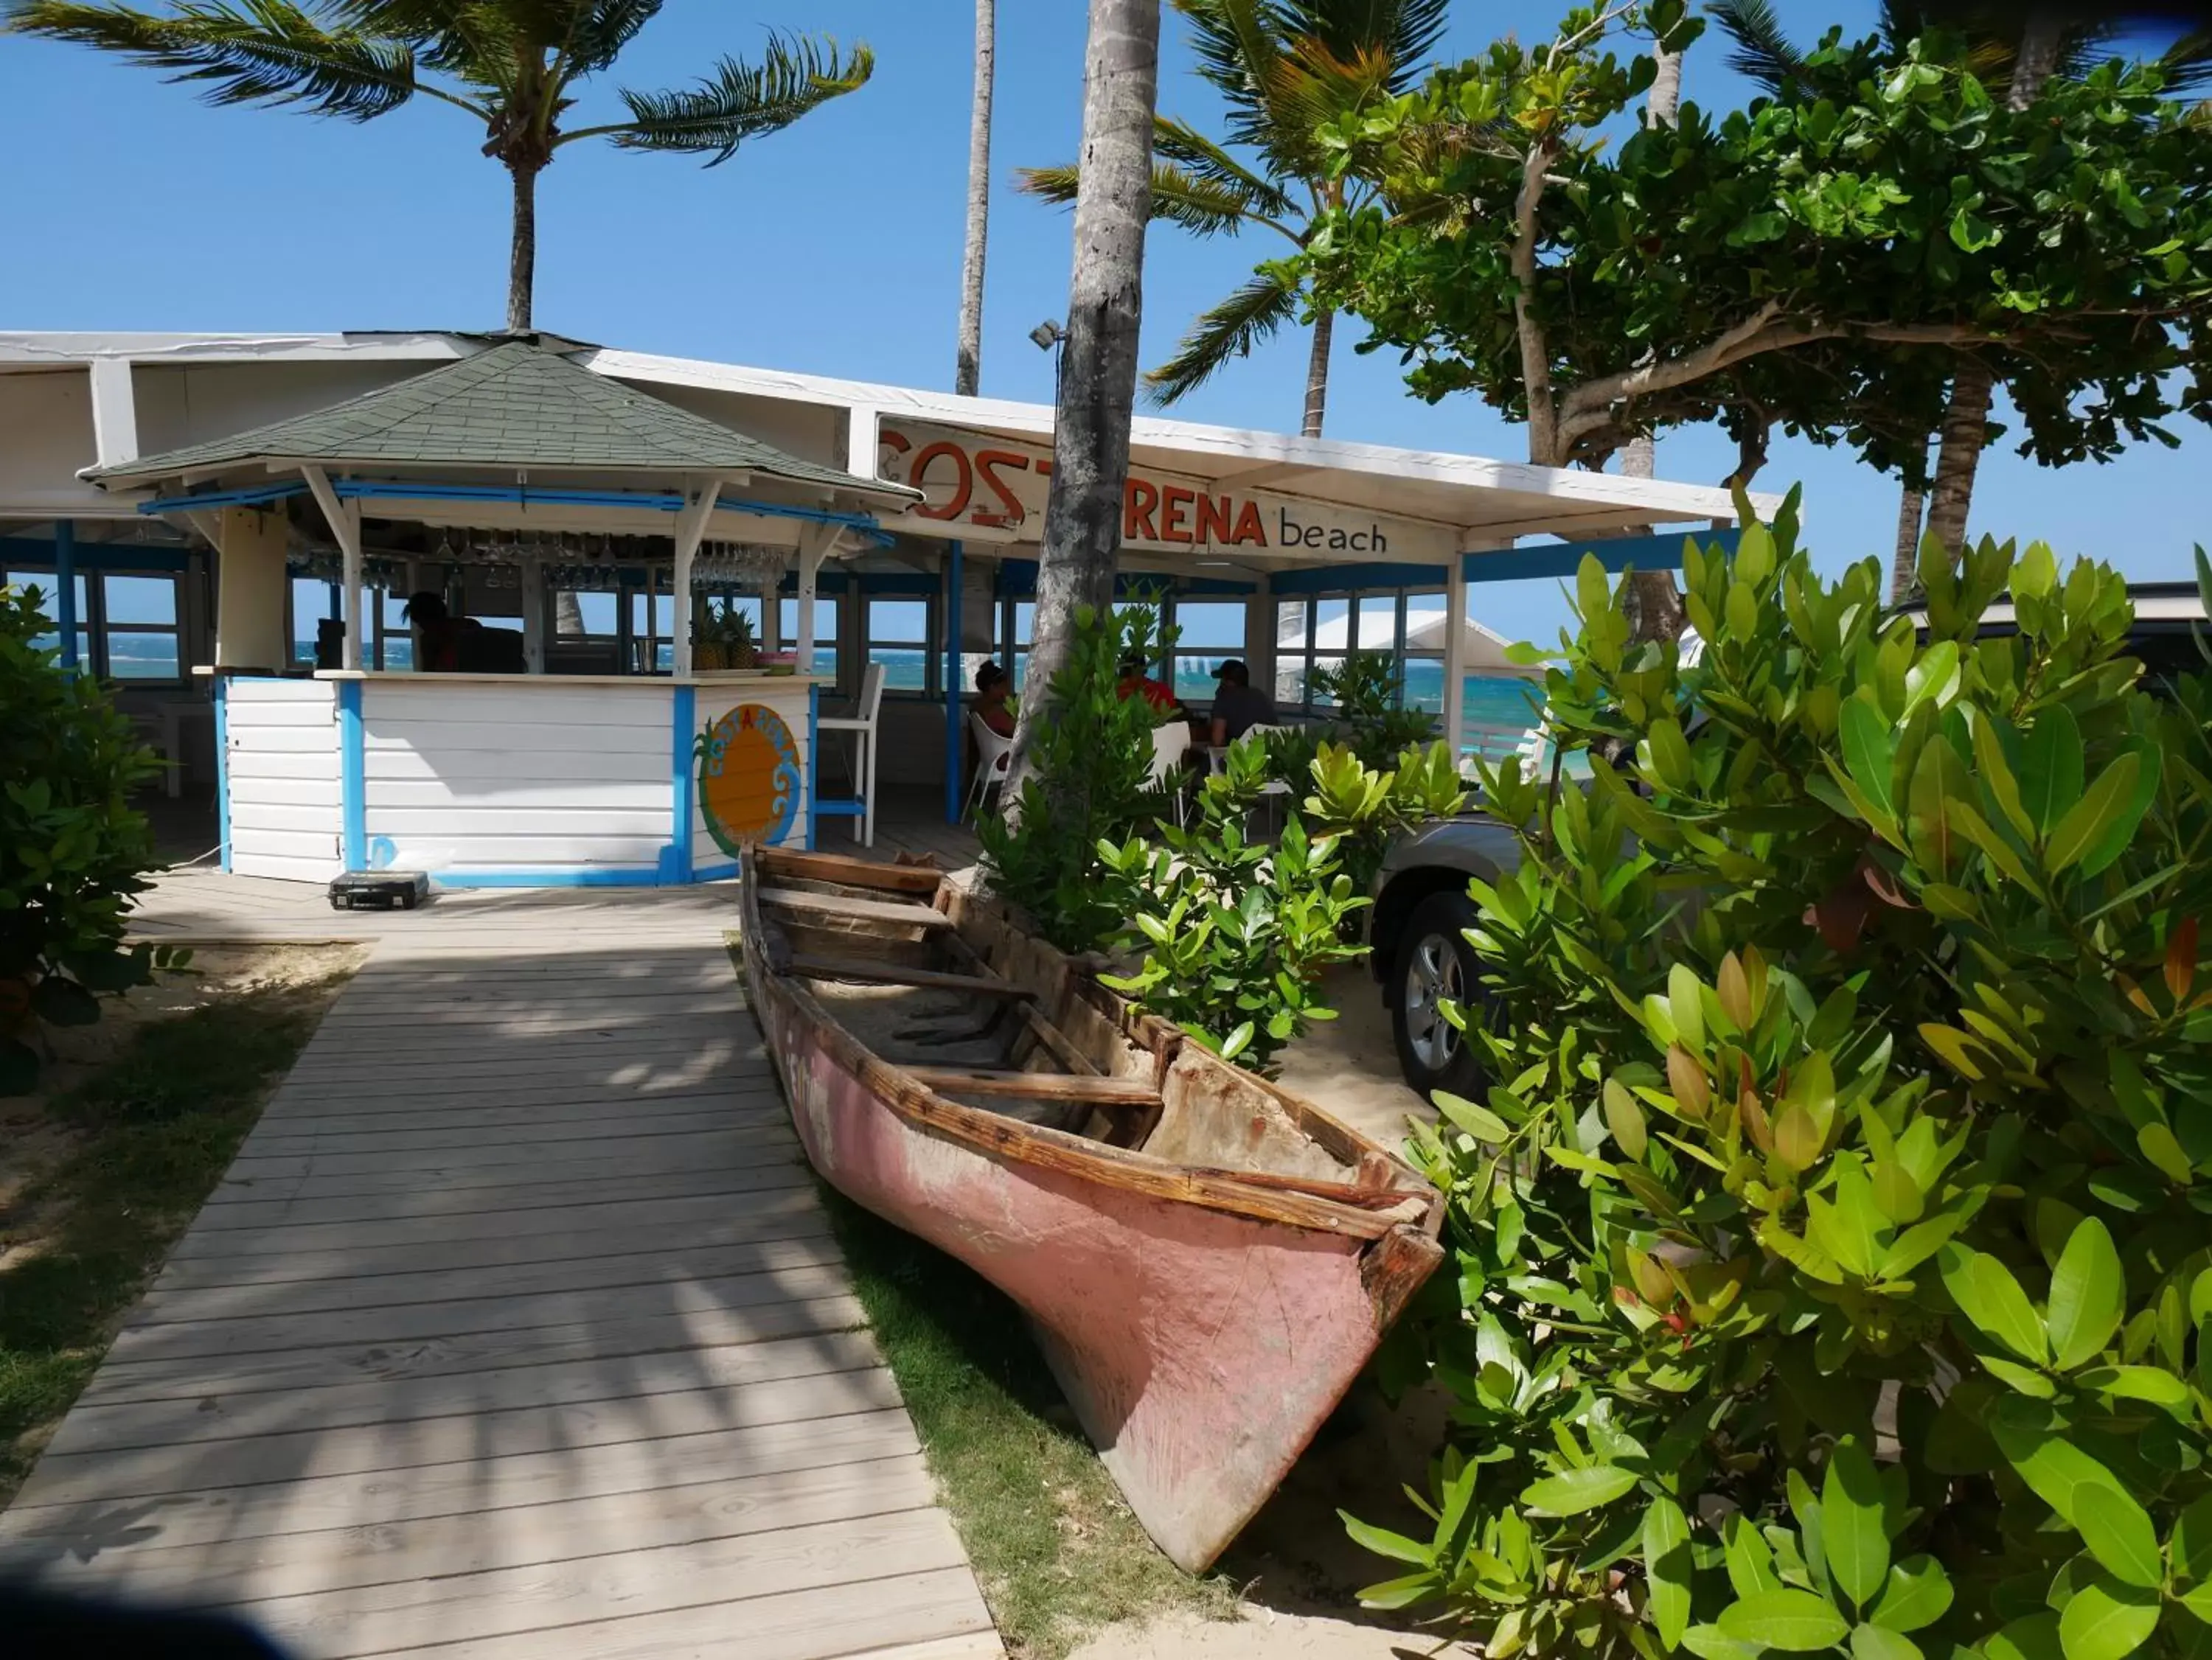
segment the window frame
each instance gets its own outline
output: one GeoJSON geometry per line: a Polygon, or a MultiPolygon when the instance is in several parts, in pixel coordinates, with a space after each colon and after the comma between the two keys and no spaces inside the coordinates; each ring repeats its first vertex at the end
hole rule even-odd
{"type": "Polygon", "coordinates": [[[923,655],[924,684],[920,688],[892,686],[886,671],[883,696],[911,700],[940,700],[943,695],[943,664],[939,644],[942,633],[941,597],[925,593],[893,591],[869,592],[864,589],[856,596],[860,604],[859,623],[861,670],[876,662],[878,649],[902,651],[921,651],[923,655]],[[925,639],[918,642],[908,639],[882,637],[876,634],[875,609],[878,604],[908,604],[921,607],[925,639]]]}

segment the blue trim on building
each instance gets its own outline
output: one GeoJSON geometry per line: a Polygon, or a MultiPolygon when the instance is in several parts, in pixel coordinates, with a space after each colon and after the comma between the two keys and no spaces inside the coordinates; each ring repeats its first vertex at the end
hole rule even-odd
{"type": "Polygon", "coordinates": [[[227,727],[227,676],[218,673],[212,677],[211,697],[213,713],[216,795],[218,809],[220,868],[227,874],[232,870],[231,811],[228,793],[227,727]]]}
{"type": "Polygon", "coordinates": [[[259,506],[308,494],[308,486],[302,481],[222,491],[188,493],[179,496],[156,498],[137,504],[136,511],[141,514],[151,516],[168,512],[235,506],[259,506]]]}
{"type": "Polygon", "coordinates": [[[808,688],[807,746],[805,766],[806,809],[805,829],[805,850],[810,851],[816,850],[820,804],[818,799],[819,711],[820,685],[813,682],[808,688]]]}
{"type": "Polygon", "coordinates": [[[1732,554],[1740,541],[1741,530],[1729,528],[1672,532],[1644,536],[1580,540],[1462,554],[1464,580],[1470,584],[1573,576],[1585,554],[1595,555],[1607,572],[1617,573],[1631,566],[1644,571],[1681,569],[1684,542],[1693,538],[1703,547],[1717,545],[1732,554]]]}
{"type": "Polygon", "coordinates": [[[693,746],[696,721],[696,688],[687,683],[672,687],[672,839],[661,854],[660,870],[665,885],[686,884],[693,880],[695,782],[693,746]]]}
{"type": "Polygon", "coordinates": [[[1268,591],[1276,597],[1376,590],[1444,587],[1449,576],[1449,566],[1403,563],[1353,563],[1340,565],[1301,567],[1273,573],[1268,591]]]}
{"type": "Polygon", "coordinates": [[[434,886],[441,890],[472,888],[649,888],[661,885],[659,867],[565,867],[541,869],[449,872],[430,872],[434,886]]]}
{"type": "Polygon", "coordinates": [[[947,542],[945,635],[945,663],[946,749],[945,761],[945,818],[948,825],[960,822],[962,801],[963,713],[962,655],[963,615],[963,542],[956,538],[947,542]]]}
{"type": "Polygon", "coordinates": [[[57,615],[60,640],[60,664],[65,670],[73,671],[78,667],[78,620],[76,616],[75,579],[75,532],[73,521],[64,519],[54,522],[52,548],[57,582],[57,615]]]}
{"type": "Polygon", "coordinates": [[[699,883],[735,879],[740,873],[740,865],[735,860],[701,867],[694,873],[692,880],[699,883]]]}
{"type": "Polygon", "coordinates": [[[339,741],[341,798],[341,860],[345,871],[357,871],[368,868],[365,801],[365,749],[362,718],[363,682],[356,678],[336,682],[336,698],[339,741]]]}
{"type": "MultiPolygon", "coordinates": [[[[1170,575],[1164,573],[1130,573],[1116,576],[1116,594],[1122,597],[1165,586],[1179,596],[1228,596],[1249,595],[1261,591],[1256,581],[1170,575]]],[[[1000,598],[1030,599],[1035,596],[1038,561],[1024,559],[1006,559],[999,562],[994,593],[1000,598]]]]}
{"type": "Polygon", "coordinates": [[[861,799],[836,799],[829,801],[817,801],[812,808],[816,817],[860,817],[865,815],[866,803],[861,799]]]}

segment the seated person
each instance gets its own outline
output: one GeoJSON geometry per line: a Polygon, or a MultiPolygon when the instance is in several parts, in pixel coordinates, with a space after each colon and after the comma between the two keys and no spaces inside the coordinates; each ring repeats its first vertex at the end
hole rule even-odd
{"type": "Polygon", "coordinates": [[[463,623],[452,619],[444,597],[434,591],[424,591],[412,594],[404,605],[402,617],[414,627],[418,638],[414,657],[415,669],[425,672],[459,672],[461,666],[463,623]]]}
{"type": "Polygon", "coordinates": [[[1146,664],[1142,659],[1132,657],[1121,661],[1116,688],[1119,697],[1125,701],[1133,696],[1141,696],[1157,714],[1166,715],[1179,708],[1178,700],[1170,688],[1146,674],[1146,664]]]}
{"type": "Polygon", "coordinates": [[[1015,715],[1008,700],[1012,688],[1010,675],[994,661],[987,661],[977,669],[975,678],[976,695],[971,709],[991,731],[1003,737],[1012,737],[1016,729],[1015,715]]]}
{"type": "Polygon", "coordinates": [[[1218,749],[1237,741],[1255,725],[1275,724],[1278,715],[1271,697],[1250,685],[1249,669],[1243,661],[1232,658],[1223,661],[1213,673],[1219,687],[1212,708],[1212,745],[1218,749]]]}

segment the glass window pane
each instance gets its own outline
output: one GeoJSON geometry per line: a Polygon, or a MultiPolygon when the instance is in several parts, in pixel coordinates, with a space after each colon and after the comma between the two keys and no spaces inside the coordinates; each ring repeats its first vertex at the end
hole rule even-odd
{"type": "Polygon", "coordinates": [[[1279,709],[1304,706],[1307,666],[1304,657],[1283,657],[1278,659],[1275,673],[1274,699],[1279,709]]]}
{"type": "MultiPolygon", "coordinates": [[[[838,639],[836,599],[817,595],[814,609],[815,645],[834,647],[838,639]]],[[[797,644],[799,630],[799,602],[793,598],[783,598],[779,604],[779,638],[788,646],[797,644]]]]}
{"type": "Polygon", "coordinates": [[[1278,601],[1276,640],[1279,648],[1301,649],[1307,645],[1308,617],[1308,603],[1304,599],[1278,601]]]}
{"type": "Polygon", "coordinates": [[[1345,598],[1322,598],[1316,601],[1312,644],[1317,649],[1341,651],[1350,643],[1351,600],[1345,598]]]}
{"type": "MultiPolygon", "coordinates": [[[[1313,661],[1313,667],[1316,669],[1334,672],[1341,669],[1343,659],[1340,655],[1317,655],[1313,661]]],[[[1317,687],[1312,700],[1316,706],[1334,707],[1334,700],[1322,695],[1317,687]]]]}
{"type": "Polygon", "coordinates": [[[1409,651],[1425,651],[1441,653],[1446,646],[1444,626],[1447,607],[1446,597],[1441,593],[1407,595],[1406,649],[1409,651]]]}
{"type": "Polygon", "coordinates": [[[1403,662],[1403,706],[1434,713],[1441,712],[1443,700],[1444,669],[1441,657],[1408,656],[1403,662]]]}
{"type": "Polygon", "coordinates": [[[382,642],[382,669],[386,671],[408,671],[415,668],[413,637],[410,629],[402,627],[386,631],[382,642]]]}
{"type": "Polygon", "coordinates": [[[885,671],[884,683],[886,690],[921,691],[927,689],[927,651],[923,649],[877,646],[870,649],[870,661],[883,663],[885,671]]]}
{"type": "Polygon", "coordinates": [[[175,680],[179,675],[177,638],[173,633],[140,633],[125,630],[110,630],[107,638],[108,674],[113,679],[175,680]]]}
{"type": "Polygon", "coordinates": [[[1242,655],[1246,643],[1247,608],[1243,602],[1188,601],[1177,604],[1175,619],[1180,630],[1178,650],[1183,651],[1207,651],[1227,655],[1242,655]]]}
{"type": "MultiPolygon", "coordinates": [[[[6,573],[6,581],[9,586],[34,588],[39,591],[40,613],[52,620],[58,621],[58,600],[59,591],[57,573],[52,571],[9,570],[6,573]]],[[[86,575],[81,573],[75,577],[76,615],[81,622],[89,615],[88,597],[86,575]]]]}
{"type": "Polygon", "coordinates": [[[1218,691],[1220,684],[1212,676],[1221,659],[1218,654],[1196,656],[1178,654],[1175,659],[1172,688],[1178,700],[1186,704],[1210,704],[1218,691]]]}
{"type": "Polygon", "coordinates": [[[574,616],[581,624],[581,636],[560,627],[568,608],[556,598],[555,608],[556,627],[560,638],[613,638],[617,633],[617,595],[609,591],[574,591],[565,596],[574,602],[574,616]]]}
{"type": "Polygon", "coordinates": [[[151,624],[173,627],[176,623],[177,580],[172,576],[108,575],[103,579],[107,621],[112,624],[151,624]]]}
{"type": "Polygon", "coordinates": [[[871,599],[868,603],[868,635],[869,640],[926,645],[928,637],[928,603],[921,600],[871,599]]]}
{"type": "Polygon", "coordinates": [[[1019,601],[1014,604],[1013,643],[1018,647],[1026,647],[1033,643],[1032,633],[1036,606],[1033,602],[1019,601]]]}
{"type": "Polygon", "coordinates": [[[1364,651],[1394,651],[1396,646],[1396,596],[1389,595],[1364,595],[1360,600],[1357,621],[1357,646],[1364,651]]]}
{"type": "Polygon", "coordinates": [[[1006,663],[1014,691],[1018,693],[1024,683],[1029,662],[1029,653],[1026,650],[1016,651],[1006,663]]]}

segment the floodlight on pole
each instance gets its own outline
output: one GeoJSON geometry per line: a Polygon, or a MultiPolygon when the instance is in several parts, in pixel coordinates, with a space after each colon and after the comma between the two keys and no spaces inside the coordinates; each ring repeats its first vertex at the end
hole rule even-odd
{"type": "Polygon", "coordinates": [[[1040,349],[1048,351],[1066,339],[1066,331],[1058,321],[1048,319],[1041,323],[1030,331],[1029,336],[1040,349]]]}

